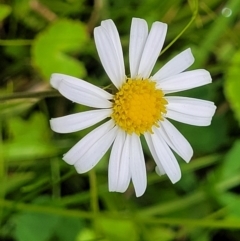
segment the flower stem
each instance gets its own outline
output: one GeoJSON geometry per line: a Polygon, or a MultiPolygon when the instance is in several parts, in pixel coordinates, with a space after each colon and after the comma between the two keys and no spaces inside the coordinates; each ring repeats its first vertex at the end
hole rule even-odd
{"type": "Polygon", "coordinates": [[[53,90],[54,91],[50,91],[32,92],[17,92],[9,94],[5,94],[0,96],[0,101],[5,101],[15,99],[32,98],[42,98],[51,97],[60,96],[60,95],[57,91],[53,90]]]}
{"type": "Polygon", "coordinates": [[[60,168],[59,163],[57,158],[53,158],[50,162],[51,166],[51,170],[52,186],[52,195],[53,199],[60,199],[61,197],[61,189],[59,184],[60,182],[61,177],[60,176],[60,168]]]}
{"type": "Polygon", "coordinates": [[[92,169],[89,173],[90,191],[90,199],[92,212],[94,217],[93,222],[94,229],[96,234],[100,233],[99,232],[98,223],[97,225],[97,220],[99,213],[98,193],[97,188],[97,180],[96,173],[94,169],[92,169]]]}
{"type": "Polygon", "coordinates": [[[6,40],[0,40],[0,45],[3,46],[22,46],[31,45],[33,41],[34,40],[18,39],[14,39],[10,40],[8,39],[6,40]]]}
{"type": "MultiPolygon", "coordinates": [[[[3,184],[5,180],[6,182],[5,171],[5,162],[3,157],[3,153],[4,152],[0,151],[0,180],[3,184]]],[[[3,213],[4,207],[0,207],[0,226],[2,225],[3,219],[3,213]]],[[[0,132],[0,145],[2,151],[4,147],[3,146],[2,132],[0,132]]],[[[0,197],[3,201],[5,198],[5,191],[7,190],[3,190],[1,191],[0,192],[0,197]]],[[[0,118],[0,130],[2,130],[2,122],[0,118]]]]}
{"type": "Polygon", "coordinates": [[[195,6],[192,17],[188,23],[184,28],[170,43],[161,51],[160,55],[161,55],[173,45],[190,26],[195,20],[198,14],[198,0],[193,0],[195,6]]]}

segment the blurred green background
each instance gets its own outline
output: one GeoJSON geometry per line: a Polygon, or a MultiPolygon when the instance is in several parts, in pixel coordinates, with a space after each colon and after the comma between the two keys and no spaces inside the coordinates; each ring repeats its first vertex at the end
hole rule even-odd
{"type": "Polygon", "coordinates": [[[94,240],[113,241],[169,241],[174,240],[181,241],[240,240],[240,93],[240,0],[131,0],[127,1],[119,0],[0,0],[0,189],[0,240],[9,241],[86,241],[94,240]],[[149,26],[155,21],[161,21],[169,24],[165,47],[180,34],[179,38],[160,57],[156,65],[156,70],[178,53],[190,46],[196,59],[192,69],[204,68],[211,72],[213,84],[181,93],[183,95],[214,101],[218,108],[211,126],[207,127],[190,126],[174,122],[177,127],[186,137],[193,146],[194,156],[189,165],[179,160],[182,171],[182,179],[173,186],[166,176],[159,177],[154,171],[155,166],[148,149],[144,146],[148,177],[148,185],[146,193],[137,199],[131,185],[125,194],[108,193],[107,174],[109,152],[90,173],[78,175],[72,166],[68,165],[61,160],[62,155],[92,128],[77,133],[60,135],[52,132],[49,125],[50,118],[86,110],[86,107],[74,104],[59,95],[49,84],[50,74],[57,72],[72,75],[86,80],[101,87],[108,86],[110,82],[102,67],[97,54],[93,38],[93,29],[104,19],[113,18],[120,33],[128,74],[128,46],[131,17],[145,18],[149,26]]]}

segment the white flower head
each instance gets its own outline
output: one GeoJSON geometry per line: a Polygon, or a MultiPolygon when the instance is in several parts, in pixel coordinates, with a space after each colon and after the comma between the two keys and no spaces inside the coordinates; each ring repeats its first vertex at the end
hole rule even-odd
{"type": "Polygon", "coordinates": [[[185,50],[172,59],[153,75],[151,73],[164,43],[167,30],[167,24],[159,22],[154,22],[148,34],[147,21],[133,17],[131,26],[129,51],[130,77],[126,77],[121,44],[117,29],[112,20],[101,21],[101,26],[94,28],[94,37],[98,53],[103,66],[110,79],[117,89],[117,93],[113,95],[102,89],[84,81],[73,77],[61,74],[53,74],[51,78],[51,85],[59,91],[65,97],[74,102],[94,108],[95,109],[50,120],[52,130],[59,133],[69,133],[84,129],[106,119],[106,122],[92,131],[83,138],[64,155],[63,160],[69,164],[74,165],[78,173],[85,173],[94,167],[112,145],[109,164],[109,191],[124,192],[128,187],[131,179],[137,196],[141,196],[145,192],[147,183],[145,162],[139,135],[144,135],[152,156],[156,163],[156,171],[159,175],[166,174],[170,179],[172,183],[176,183],[181,177],[181,171],[172,150],[188,163],[194,153],[190,145],[183,135],[170,123],[168,118],[191,125],[204,126],[210,125],[212,117],[215,112],[216,107],[213,102],[191,98],[175,96],[166,96],[167,94],[190,89],[208,84],[212,81],[209,72],[203,69],[185,71],[195,61],[190,49],[185,50]]]}

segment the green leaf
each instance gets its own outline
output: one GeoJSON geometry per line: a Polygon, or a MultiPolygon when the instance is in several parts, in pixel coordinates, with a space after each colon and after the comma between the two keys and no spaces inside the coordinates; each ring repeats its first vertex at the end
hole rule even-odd
{"type": "MultiPolygon", "coordinates": [[[[50,239],[54,233],[56,227],[61,217],[54,215],[42,213],[38,213],[22,212],[17,215],[14,220],[15,226],[16,227],[14,231],[15,237],[17,241],[45,241],[50,239]]],[[[44,205],[49,203],[49,198],[47,197],[40,197],[34,202],[36,203],[44,205]]]]}
{"type": "Polygon", "coordinates": [[[173,123],[186,138],[191,144],[194,150],[195,155],[196,154],[202,154],[210,152],[209,153],[215,150],[216,150],[228,141],[227,132],[227,123],[226,116],[220,115],[215,115],[210,126],[203,127],[186,125],[181,123],[175,122],[173,123]]]}
{"type": "Polygon", "coordinates": [[[222,176],[221,178],[226,179],[232,177],[234,174],[239,173],[240,169],[240,140],[237,140],[234,144],[233,146],[227,154],[224,160],[221,172],[222,176]]]}
{"type": "Polygon", "coordinates": [[[62,19],[50,25],[45,31],[38,34],[32,45],[32,60],[33,64],[37,67],[42,75],[48,80],[52,73],[61,73],[71,75],[78,77],[84,77],[86,73],[83,63],[74,58],[69,54],[75,55],[81,52],[85,47],[88,37],[85,26],[83,23],[76,21],[62,19]]]}
{"type": "Polygon", "coordinates": [[[12,9],[11,8],[10,6],[4,4],[0,4],[0,22],[4,19],[10,14],[12,9]]]}
{"type": "Polygon", "coordinates": [[[34,1],[26,0],[13,0],[12,3],[13,13],[14,17],[22,23],[23,23],[23,25],[34,30],[34,31],[39,30],[43,28],[47,25],[47,21],[33,10],[30,3],[34,1]]]}
{"type": "Polygon", "coordinates": [[[55,232],[59,239],[59,241],[67,241],[71,240],[74,241],[83,228],[84,224],[83,223],[80,219],[76,218],[74,218],[62,217],[57,227],[55,232]]]}
{"type": "Polygon", "coordinates": [[[240,97],[239,93],[240,87],[240,50],[235,53],[235,54],[232,58],[229,65],[227,66],[229,66],[226,72],[226,79],[224,85],[224,89],[226,97],[231,107],[234,112],[235,116],[240,123],[240,97]]]}
{"type": "MultiPolygon", "coordinates": [[[[0,108],[1,106],[1,114],[0,118],[2,119],[6,119],[6,120],[11,117],[20,115],[24,113],[30,109],[36,102],[36,100],[25,101],[27,100],[25,99],[21,100],[9,100],[11,101],[2,102],[0,108]]],[[[1,90],[0,93],[1,95],[1,90]]]]}
{"type": "Polygon", "coordinates": [[[86,9],[86,5],[85,0],[72,0],[68,1],[50,0],[52,1],[46,0],[41,0],[41,3],[47,7],[59,16],[68,16],[74,14],[79,14],[85,10],[86,9]]]}
{"type": "Polygon", "coordinates": [[[5,179],[0,179],[0,196],[4,194],[6,194],[5,195],[9,193],[18,190],[19,192],[19,188],[20,188],[26,183],[30,181],[32,181],[35,176],[32,172],[26,172],[24,173],[18,173],[7,176],[5,179]]]}
{"type": "Polygon", "coordinates": [[[103,231],[108,241],[109,240],[121,241],[123,240],[134,241],[138,240],[138,236],[136,228],[132,222],[128,220],[114,220],[114,223],[111,219],[103,218],[100,221],[102,231],[103,231]]]}
{"type": "MultiPolygon", "coordinates": [[[[93,240],[91,241],[95,240],[99,240],[96,237],[96,235],[94,231],[92,229],[88,228],[85,228],[82,230],[81,231],[77,237],[76,241],[77,239],[77,241],[90,240],[88,241],[93,240]]],[[[106,241],[105,239],[102,241],[106,241]]]]}
{"type": "Polygon", "coordinates": [[[52,234],[54,228],[59,218],[56,216],[49,215],[43,214],[38,214],[24,213],[17,218],[16,223],[16,234],[15,234],[18,241],[33,241],[31,240],[38,241],[44,241],[49,240],[52,234]]]}
{"type": "Polygon", "coordinates": [[[19,117],[10,118],[8,121],[8,126],[9,132],[11,136],[11,139],[7,141],[3,144],[4,149],[0,149],[0,153],[6,161],[28,159],[48,156],[51,155],[56,154],[56,148],[50,143],[49,129],[46,118],[41,112],[32,114],[31,119],[25,120],[19,117]]]}
{"type": "Polygon", "coordinates": [[[217,15],[217,16],[212,23],[208,28],[208,29],[203,36],[204,36],[196,47],[198,50],[195,54],[195,66],[198,67],[203,66],[203,64],[207,62],[207,60],[209,57],[211,52],[212,52],[215,48],[217,52],[219,48],[216,48],[216,44],[218,45],[219,42],[223,41],[223,37],[225,32],[227,31],[231,28],[231,24],[235,21],[235,19],[238,15],[239,14],[240,2],[239,0],[229,0],[226,5],[231,11],[231,17],[226,17],[222,14],[217,15]]]}
{"type": "Polygon", "coordinates": [[[239,202],[240,204],[240,199],[239,195],[233,193],[227,192],[222,194],[219,197],[220,202],[227,208],[228,212],[228,218],[235,218],[239,219],[240,217],[240,207],[239,202]]]}
{"type": "MultiPolygon", "coordinates": [[[[82,220],[78,218],[66,217],[62,217],[61,215],[53,214],[40,213],[28,212],[21,212],[15,216],[13,220],[15,227],[14,233],[17,241],[42,241],[53,240],[66,241],[70,240],[72,241],[76,240],[79,233],[83,230],[84,224],[82,220]]],[[[53,205],[51,198],[48,196],[41,196],[33,201],[33,203],[44,206],[45,205],[49,206],[53,205]]]]}
{"type": "Polygon", "coordinates": [[[158,226],[156,227],[155,227],[147,228],[149,229],[145,232],[144,237],[145,239],[143,240],[150,241],[156,240],[167,241],[174,240],[175,236],[175,235],[174,231],[171,228],[158,226]]]}

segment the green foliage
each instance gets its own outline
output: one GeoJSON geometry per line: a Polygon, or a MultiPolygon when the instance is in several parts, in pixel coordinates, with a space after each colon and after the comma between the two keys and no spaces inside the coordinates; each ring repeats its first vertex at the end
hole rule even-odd
{"type": "Polygon", "coordinates": [[[39,30],[45,27],[47,23],[46,20],[37,14],[34,13],[31,8],[31,1],[29,0],[13,0],[13,15],[22,23],[29,28],[33,29],[34,30],[39,30]]]}
{"type": "Polygon", "coordinates": [[[239,70],[240,66],[240,50],[238,50],[232,57],[229,63],[229,65],[227,69],[226,70],[226,79],[224,84],[225,94],[228,101],[231,106],[238,121],[240,122],[240,94],[239,96],[240,82],[239,70]]]}
{"type": "Polygon", "coordinates": [[[72,75],[78,77],[84,77],[86,73],[85,69],[84,64],[73,57],[69,56],[69,54],[75,54],[80,52],[84,47],[86,43],[87,39],[86,27],[80,22],[63,19],[53,23],[44,31],[37,35],[32,47],[32,52],[33,62],[43,75],[43,77],[48,80],[52,73],[62,73],[72,75]]]}
{"type": "Polygon", "coordinates": [[[58,221],[59,217],[55,216],[48,215],[42,214],[36,214],[34,215],[30,213],[24,213],[24,214],[17,216],[16,219],[15,223],[16,227],[15,236],[16,240],[23,241],[29,241],[33,240],[40,241],[48,240],[51,236],[56,225],[58,221]]]}
{"type": "Polygon", "coordinates": [[[1,103],[1,119],[5,119],[5,120],[11,117],[12,116],[16,116],[20,115],[31,108],[34,104],[34,100],[33,102],[20,101],[22,100],[17,101],[13,100],[14,101],[10,101],[3,103],[1,103]]]}
{"type": "Polygon", "coordinates": [[[237,140],[233,145],[232,147],[227,154],[224,160],[222,170],[222,174],[221,178],[226,179],[227,179],[234,175],[239,173],[240,171],[240,140],[237,140]]]}
{"type": "MultiPolygon", "coordinates": [[[[30,241],[34,240],[39,241],[44,241],[54,237],[61,241],[75,240],[83,225],[78,219],[74,218],[63,218],[57,215],[37,213],[23,212],[25,213],[19,213],[14,219],[14,223],[16,227],[15,230],[14,235],[17,241],[30,241]]],[[[41,197],[34,202],[42,205],[46,205],[50,200],[46,197],[41,197]]]]}
{"type": "Polygon", "coordinates": [[[239,222],[240,220],[240,206],[239,204],[240,200],[239,195],[237,195],[233,193],[226,193],[220,197],[220,200],[223,205],[224,206],[225,206],[228,212],[228,214],[227,218],[230,219],[235,220],[233,221],[239,222]]]}
{"type": "Polygon", "coordinates": [[[169,241],[174,239],[175,235],[175,234],[172,229],[167,227],[161,226],[155,226],[150,227],[145,230],[144,239],[144,240],[149,241],[155,241],[159,240],[164,241],[169,241]]]}
{"type": "Polygon", "coordinates": [[[7,5],[1,4],[0,5],[0,22],[6,18],[11,12],[11,7],[7,5]]]}
{"type": "Polygon", "coordinates": [[[223,14],[219,15],[214,22],[209,28],[205,36],[202,40],[200,44],[200,48],[199,46],[197,46],[198,50],[196,56],[196,63],[197,67],[198,67],[204,64],[207,60],[208,56],[211,52],[212,51],[216,51],[217,53],[220,49],[215,46],[219,44],[219,36],[223,36],[224,39],[223,33],[228,30],[229,26],[235,19],[238,15],[239,13],[238,9],[240,8],[240,1],[238,0],[230,0],[222,9],[222,11],[225,7],[231,10],[231,15],[227,17],[223,14]]]}
{"type": "Polygon", "coordinates": [[[113,223],[112,219],[108,219],[104,218],[105,219],[100,219],[99,222],[101,229],[104,234],[109,241],[112,240],[120,241],[123,240],[136,241],[138,240],[137,236],[138,237],[136,228],[132,222],[127,220],[115,220],[113,223]],[[121,232],[116,232],[116,230],[121,230],[121,232]]]}
{"type": "Polygon", "coordinates": [[[9,193],[16,191],[17,191],[24,185],[32,181],[34,181],[33,180],[35,176],[33,173],[29,172],[24,172],[20,173],[21,172],[14,174],[6,179],[7,180],[2,180],[2,182],[0,184],[0,196],[2,196],[9,193]]]}
{"type": "Polygon", "coordinates": [[[67,16],[75,14],[79,14],[86,10],[86,5],[84,4],[85,0],[72,0],[68,1],[50,0],[52,1],[46,0],[42,0],[41,2],[46,6],[53,11],[59,15],[57,16],[67,16]]]}
{"type": "Polygon", "coordinates": [[[8,124],[9,133],[10,137],[9,141],[3,144],[3,149],[1,149],[2,155],[4,159],[9,160],[24,160],[34,158],[38,158],[51,155],[57,152],[56,150],[52,144],[51,145],[50,138],[48,132],[48,127],[46,117],[41,113],[34,113],[29,120],[24,120],[18,117],[13,118],[9,119],[8,124]]]}
{"type": "Polygon", "coordinates": [[[112,0],[99,1],[72,0],[6,0],[0,7],[0,131],[0,240],[23,241],[110,241],[114,240],[143,241],[178,241],[182,240],[201,241],[219,240],[220,235],[224,240],[238,241],[240,236],[240,174],[240,140],[239,136],[240,108],[240,44],[239,18],[240,0],[188,0],[171,0],[167,1],[145,0],[116,1],[112,0]],[[108,86],[110,82],[99,60],[94,43],[93,30],[103,19],[112,18],[116,24],[120,34],[126,66],[126,74],[129,75],[128,54],[129,33],[132,16],[146,19],[150,27],[153,21],[162,21],[168,23],[168,32],[164,48],[186,27],[193,17],[193,22],[158,60],[154,70],[156,71],[175,55],[190,47],[196,60],[191,69],[201,68],[209,70],[213,80],[212,84],[180,93],[180,95],[214,101],[218,108],[210,126],[206,127],[199,127],[173,122],[194,148],[194,155],[190,163],[186,164],[178,157],[182,172],[182,179],[174,186],[165,175],[160,177],[154,172],[155,164],[143,138],[143,148],[147,166],[148,184],[146,193],[137,199],[131,185],[125,193],[116,193],[108,192],[108,170],[109,151],[103,158],[91,174],[77,174],[74,168],[62,161],[62,155],[93,128],[70,134],[57,134],[52,131],[49,124],[50,119],[90,109],[76,104],[56,95],[49,85],[50,74],[58,72],[82,78],[101,87],[108,86]]]}
{"type": "Polygon", "coordinates": [[[215,116],[212,121],[212,125],[206,127],[202,127],[190,126],[177,123],[176,124],[182,132],[192,145],[195,151],[195,153],[208,153],[212,151],[212,150],[216,150],[228,142],[227,129],[226,121],[226,117],[222,115],[222,116],[218,115],[220,116],[215,116]],[[198,140],[202,140],[201,142],[198,140]]]}

